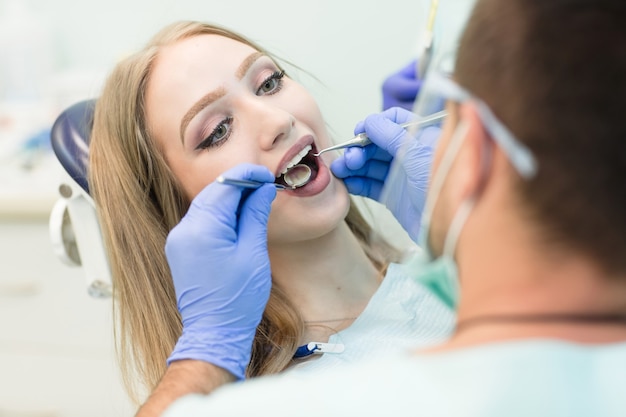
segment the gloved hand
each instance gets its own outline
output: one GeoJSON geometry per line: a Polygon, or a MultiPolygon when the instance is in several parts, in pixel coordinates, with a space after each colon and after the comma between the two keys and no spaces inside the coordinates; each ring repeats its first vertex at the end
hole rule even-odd
{"type": "Polygon", "coordinates": [[[383,111],[393,107],[400,107],[408,110],[412,110],[414,105],[415,100],[423,81],[417,78],[416,73],[417,60],[414,60],[403,68],[387,77],[382,85],[383,107],[383,111]]]}
{"type": "Polygon", "coordinates": [[[391,164],[400,151],[407,152],[400,158],[399,177],[395,177],[394,192],[388,194],[383,202],[415,242],[418,236],[421,215],[424,207],[435,145],[441,131],[439,127],[431,126],[417,132],[419,138],[415,138],[399,125],[416,118],[415,114],[400,108],[393,108],[378,114],[370,115],[355,127],[355,134],[365,132],[373,143],[364,147],[350,147],[330,165],[335,176],[343,179],[350,193],[368,197],[377,201],[381,201],[381,192],[387,178],[391,164]]]}
{"type": "MultiPolygon", "coordinates": [[[[182,318],[183,332],[168,360],[168,365],[173,361],[183,359],[202,360],[226,369],[238,378],[243,378],[250,359],[252,342],[270,293],[271,283],[270,265],[267,248],[267,224],[272,202],[276,195],[275,185],[267,184],[253,191],[230,185],[212,183],[202,190],[194,199],[188,211],[179,224],[171,230],[167,238],[165,250],[172,275],[177,299],[177,305],[182,318]]],[[[266,167],[242,163],[223,174],[232,178],[274,183],[274,176],[266,167]]]]}

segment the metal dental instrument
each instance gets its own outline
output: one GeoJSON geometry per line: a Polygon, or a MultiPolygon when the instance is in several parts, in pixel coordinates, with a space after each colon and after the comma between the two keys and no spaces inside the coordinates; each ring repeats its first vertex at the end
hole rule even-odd
{"type": "MultiPolygon", "coordinates": [[[[268,183],[256,181],[235,179],[224,177],[220,175],[216,180],[219,183],[237,186],[247,188],[258,188],[263,185],[268,183]]],[[[289,188],[281,184],[273,183],[277,190],[278,191],[283,191],[289,188]]]]}
{"type": "MultiPolygon", "coordinates": [[[[343,143],[326,148],[312,155],[316,157],[328,151],[341,149],[355,146],[364,147],[372,143],[365,133],[362,133],[343,143]]],[[[418,120],[399,125],[404,128],[412,126],[419,126],[423,127],[437,122],[443,119],[447,115],[447,111],[440,111],[429,116],[418,120]]]]}
{"type": "Polygon", "coordinates": [[[439,0],[431,0],[429,15],[424,36],[425,38],[422,52],[418,61],[417,72],[417,77],[423,80],[425,76],[432,57],[435,20],[438,8],[439,0]]]}

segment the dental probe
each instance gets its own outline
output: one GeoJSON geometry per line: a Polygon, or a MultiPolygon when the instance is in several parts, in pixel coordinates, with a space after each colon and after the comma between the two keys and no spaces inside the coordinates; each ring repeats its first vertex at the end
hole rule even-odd
{"type": "MultiPolygon", "coordinates": [[[[354,137],[354,138],[340,144],[329,147],[322,150],[312,155],[316,157],[328,151],[341,149],[355,146],[364,147],[372,143],[365,133],[361,133],[354,137]]],[[[447,111],[441,111],[416,121],[413,121],[399,125],[404,128],[412,126],[426,126],[442,120],[447,115],[447,111]]]]}
{"type": "MultiPolygon", "coordinates": [[[[258,188],[263,185],[268,183],[261,182],[257,181],[236,179],[224,177],[220,175],[216,180],[218,183],[237,186],[247,188],[258,188]]],[[[276,187],[277,191],[282,191],[288,189],[284,185],[275,183],[271,183],[276,187]]]]}

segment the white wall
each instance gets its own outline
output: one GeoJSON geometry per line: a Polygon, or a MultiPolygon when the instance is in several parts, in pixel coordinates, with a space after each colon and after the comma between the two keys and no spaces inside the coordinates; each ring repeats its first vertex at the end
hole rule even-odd
{"type": "MultiPolygon", "coordinates": [[[[298,78],[314,92],[337,140],[350,137],[354,124],[368,114],[380,110],[380,85],[386,76],[410,60],[416,52],[421,23],[425,18],[424,0],[276,0],[272,2],[260,0],[102,0],[0,0],[0,22],[10,1],[24,2],[37,17],[37,24],[23,26],[23,33],[45,34],[47,52],[30,55],[36,69],[27,77],[42,77],[36,83],[43,86],[39,96],[19,108],[0,94],[0,122],[18,114],[23,127],[19,134],[50,124],[62,108],[78,100],[96,95],[104,76],[118,58],[138,48],[161,26],[179,19],[205,20],[223,25],[243,33],[271,51],[303,68],[321,80],[322,84],[303,74],[298,78]]],[[[109,302],[90,299],[86,294],[81,270],[65,267],[54,256],[48,240],[46,219],[56,194],[58,173],[45,162],[28,171],[14,167],[0,156],[0,416],[92,416],[131,415],[131,409],[122,391],[113,359],[109,302]]],[[[0,123],[0,150],[11,147],[19,136],[0,123]]],[[[7,45],[0,42],[0,57],[5,57],[7,45]]]]}
{"type": "MultiPolygon", "coordinates": [[[[351,134],[355,122],[380,108],[380,85],[385,76],[410,60],[417,49],[416,43],[420,33],[419,26],[425,18],[423,0],[315,0],[311,1],[291,0],[156,0],[20,0],[29,2],[33,9],[48,20],[56,46],[55,65],[60,70],[75,68],[94,70],[109,69],[117,58],[140,47],[154,32],[167,23],[181,19],[205,20],[232,28],[252,38],[271,51],[284,57],[313,74],[323,82],[324,87],[309,80],[305,81],[314,90],[331,125],[341,137],[351,134]]],[[[0,0],[1,5],[12,0],[0,0]]]]}

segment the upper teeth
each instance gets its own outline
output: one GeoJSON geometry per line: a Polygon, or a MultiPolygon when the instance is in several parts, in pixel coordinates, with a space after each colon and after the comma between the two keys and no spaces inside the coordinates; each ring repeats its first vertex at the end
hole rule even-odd
{"type": "Polygon", "coordinates": [[[283,175],[290,169],[299,163],[304,157],[307,154],[312,150],[312,145],[308,145],[303,149],[296,155],[292,158],[281,173],[281,175],[283,175]]]}

